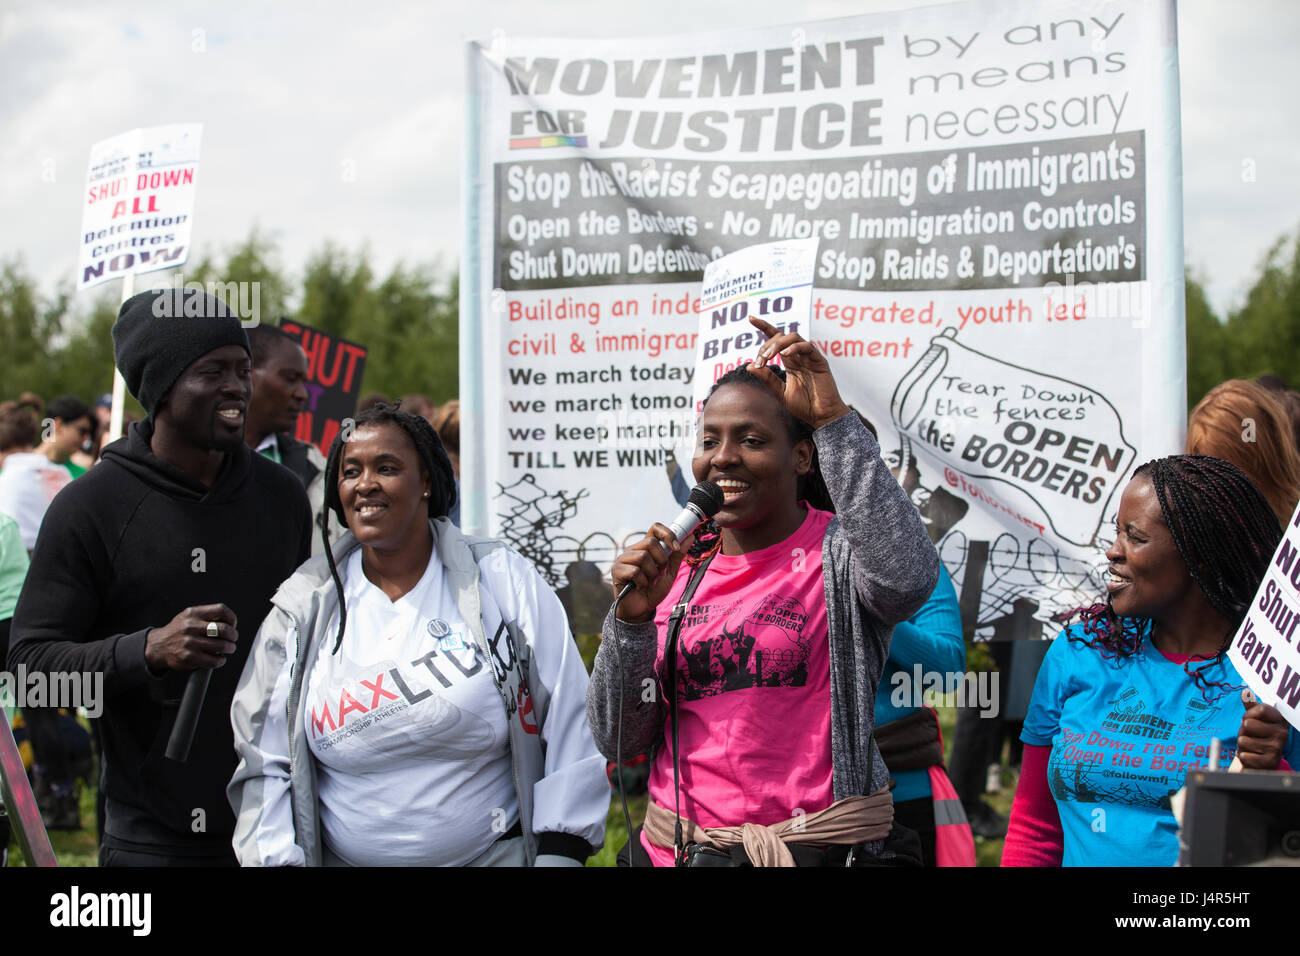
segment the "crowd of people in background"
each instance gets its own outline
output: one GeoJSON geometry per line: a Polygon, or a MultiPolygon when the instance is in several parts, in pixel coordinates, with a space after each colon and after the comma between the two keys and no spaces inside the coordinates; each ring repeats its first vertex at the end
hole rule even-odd
{"type": "MultiPolygon", "coordinates": [[[[35,393],[27,392],[0,403],[0,664],[4,664],[9,645],[11,625],[45,515],[60,492],[99,464],[106,447],[117,439],[110,431],[112,394],[100,394],[89,405],[76,395],[61,395],[46,403],[35,393]]],[[[311,535],[311,554],[322,554],[325,540],[337,541],[345,527],[323,507],[325,458],[314,444],[296,438],[298,419],[308,400],[306,356],[297,341],[277,328],[265,325],[247,329],[252,385],[242,437],[249,450],[293,472],[306,490],[312,514],[325,522],[326,536],[311,535]]],[[[83,785],[94,787],[97,799],[96,823],[101,844],[104,836],[104,787],[91,778],[95,751],[102,752],[99,720],[89,720],[89,734],[69,709],[25,707],[15,717],[13,728],[29,770],[44,824],[51,830],[75,831],[83,827],[78,792],[83,785]]],[[[436,425],[447,441],[454,467],[459,424],[458,402],[453,399],[439,407],[423,395],[408,395],[400,403],[436,425]]],[[[126,412],[121,426],[124,435],[145,418],[126,412]]],[[[379,395],[366,397],[363,408],[388,401],[379,395]]],[[[0,843],[7,844],[7,822],[0,843]]]]}
{"type": "MultiPolygon", "coordinates": [[[[1224,654],[1300,495],[1300,394],[1274,375],[1220,383],[1191,409],[1185,446],[1137,469],[1119,505],[1108,590],[1051,644],[1010,750],[1019,785],[1009,824],[983,800],[1000,785],[1005,730],[959,737],[950,781],[934,711],[890,703],[881,678],[918,667],[948,671],[965,668],[963,625],[954,586],[868,423],[841,402],[825,361],[795,335],[772,335],[764,361],[781,351],[790,379],[759,362],[719,381],[704,408],[694,477],[722,481],[726,502],[716,519],[684,543],[656,528],[614,563],[612,583],[631,592],[608,612],[590,689],[573,645],[574,610],[517,557],[459,534],[459,401],[370,393],[357,402],[358,443],[341,434],[326,454],[296,432],[307,398],[307,360],[297,340],[270,325],[247,329],[211,299],[201,335],[177,333],[151,315],[151,292],[124,303],[114,333],[117,363],[146,417],[125,416],[123,438],[110,433],[111,396],[16,396],[0,403],[0,663],[104,672],[112,700],[94,729],[102,864],[579,863],[602,840],[609,768],[648,754],[650,811],[619,859],[625,865],[726,865],[748,860],[853,863],[856,846],[881,865],[973,865],[975,837],[1006,837],[1005,865],[1169,865],[1176,850],[1169,793],[1117,796],[1064,779],[1062,751],[1073,733],[1100,725],[1102,703],[1139,685],[1151,713],[1191,706],[1247,767],[1288,770],[1300,747],[1275,710],[1233,696],[1242,683],[1224,654]],[[791,650],[765,646],[769,675],[744,629],[726,631],[732,672],[690,654],[716,638],[707,617],[687,621],[680,649],[669,611],[702,584],[703,603],[781,616],[768,591],[785,587],[804,611],[791,650]],[[188,675],[211,670],[217,707],[204,711],[187,764],[161,758],[188,675]],[[402,703],[418,718],[370,740],[342,729],[352,709],[377,712],[402,703]],[[789,851],[793,807],[824,812],[812,830],[841,853],[789,851]],[[792,543],[820,558],[795,575],[767,559],[792,543]],[[785,707],[760,711],[736,689],[785,687],[785,707]],[[1093,806],[1115,813],[1111,839],[1089,839],[1093,806]],[[452,723],[417,706],[438,694],[457,700],[452,723]],[[645,707],[647,681],[681,695],[681,715],[660,697],[645,707]],[[457,802],[469,792],[510,819],[494,819],[457,802]],[[205,810],[207,825],[190,833],[193,808],[205,810]]],[[[72,712],[27,706],[14,725],[29,745],[35,791],[48,829],[80,829],[78,789],[92,767],[90,737],[72,712]]]]}

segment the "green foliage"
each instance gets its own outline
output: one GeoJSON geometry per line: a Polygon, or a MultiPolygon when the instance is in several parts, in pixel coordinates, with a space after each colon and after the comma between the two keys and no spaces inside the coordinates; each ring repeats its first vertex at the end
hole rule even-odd
{"type": "Polygon", "coordinates": [[[424,393],[438,404],[458,395],[458,283],[454,277],[443,291],[432,267],[408,268],[400,264],[378,284],[364,252],[354,256],[328,243],[308,261],[304,278],[302,304],[295,317],[305,323],[369,348],[361,393],[379,391],[394,399],[410,393],[424,393]]]}
{"type": "Polygon", "coordinates": [[[1209,305],[1202,285],[1190,272],[1185,276],[1187,389],[1189,409],[1211,388],[1226,378],[1226,330],[1209,305]]]}
{"type": "Polygon", "coordinates": [[[259,321],[274,325],[278,323],[281,316],[287,314],[287,305],[292,293],[291,285],[278,262],[278,254],[275,244],[255,230],[247,239],[229,251],[223,266],[219,266],[213,259],[205,258],[183,270],[185,283],[198,282],[205,285],[209,282],[230,283],[256,283],[259,321]]]}
{"type": "Polygon", "coordinates": [[[27,381],[46,372],[46,346],[53,332],[57,332],[64,310],[58,306],[42,308],[33,282],[22,273],[20,262],[7,262],[0,266],[0,343],[3,347],[5,362],[0,372],[7,387],[11,378],[15,381],[27,381]]]}
{"type": "Polygon", "coordinates": [[[110,330],[118,304],[111,293],[101,292],[78,305],[70,283],[59,287],[50,298],[41,297],[32,279],[26,275],[20,261],[0,262],[0,354],[5,355],[0,367],[0,399],[14,398],[22,391],[32,390],[47,401],[61,394],[76,394],[87,400],[111,389],[113,364],[110,330]]]}
{"type": "MultiPolygon", "coordinates": [[[[368,355],[361,393],[378,390],[394,398],[419,391],[439,403],[458,395],[458,280],[441,275],[435,267],[397,265],[386,277],[375,274],[366,252],[352,254],[328,242],[309,259],[300,284],[290,278],[280,263],[277,243],[257,231],[221,256],[205,257],[179,270],[183,283],[255,283],[260,321],[276,325],[284,315],[367,347],[368,355]]],[[[111,389],[113,366],[111,330],[119,304],[119,284],[110,283],[93,293],[74,294],[70,282],[44,298],[19,260],[0,263],[0,399],[12,398],[29,389],[47,401],[59,394],[75,394],[88,401],[111,389]]],[[[173,272],[140,276],[136,288],[165,287],[178,280],[173,272]]],[[[143,414],[137,403],[128,400],[128,412],[143,414]]],[[[251,301],[251,286],[245,286],[244,301],[251,301]]]]}
{"type": "Polygon", "coordinates": [[[1242,306],[1231,313],[1225,323],[1215,317],[1195,276],[1186,277],[1187,301],[1187,362],[1188,404],[1190,409],[1214,385],[1231,378],[1252,379],[1269,372],[1282,376],[1292,388],[1300,388],[1300,235],[1280,238],[1270,249],[1261,263],[1259,275],[1242,306]]]}
{"type": "Polygon", "coordinates": [[[1261,274],[1248,294],[1245,304],[1230,315],[1227,324],[1229,352],[1234,377],[1252,378],[1268,372],[1280,375],[1293,387],[1300,385],[1300,253],[1300,237],[1293,237],[1290,242],[1283,236],[1268,252],[1261,265],[1261,274]]]}

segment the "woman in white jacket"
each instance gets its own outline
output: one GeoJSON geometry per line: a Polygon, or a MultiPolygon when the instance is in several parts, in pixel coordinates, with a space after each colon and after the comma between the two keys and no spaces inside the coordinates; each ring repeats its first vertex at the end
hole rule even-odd
{"type": "Polygon", "coordinates": [[[495,541],[467,538],[445,519],[455,495],[451,466],[435,433],[425,420],[382,405],[359,415],[346,441],[336,438],[326,467],[326,504],[349,529],[328,553],[305,564],[277,592],[243,674],[231,712],[240,763],[228,790],[237,818],[234,849],[244,865],[577,865],[602,842],[609,789],[583,714],[587,677],[558,599],[524,558],[495,541]]]}

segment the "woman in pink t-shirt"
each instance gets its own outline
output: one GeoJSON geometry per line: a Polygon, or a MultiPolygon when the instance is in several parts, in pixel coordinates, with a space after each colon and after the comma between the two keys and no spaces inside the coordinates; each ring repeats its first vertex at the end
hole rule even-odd
{"type": "Polygon", "coordinates": [[[628,842],[632,862],[672,865],[678,807],[686,843],[722,862],[773,864],[844,862],[854,844],[859,858],[892,861],[893,849],[883,843],[893,824],[887,772],[872,740],[874,696],[893,626],[924,604],[938,577],[938,558],[915,509],[882,460],[874,437],[841,398],[825,358],[803,338],[751,319],[769,337],[752,365],[727,374],[713,387],[698,424],[693,476],[721,486],[725,502],[713,521],[680,545],[662,524],[617,559],[613,569],[615,587],[634,586],[607,617],[588,695],[588,713],[597,745],[610,760],[656,749],[649,785],[651,804],[639,841],[628,842]],[[674,667],[665,667],[669,617],[696,575],[697,589],[684,609],[674,667]],[[675,745],[669,701],[675,692],[678,714],[675,745]],[[766,365],[779,355],[785,371],[766,365]]]}

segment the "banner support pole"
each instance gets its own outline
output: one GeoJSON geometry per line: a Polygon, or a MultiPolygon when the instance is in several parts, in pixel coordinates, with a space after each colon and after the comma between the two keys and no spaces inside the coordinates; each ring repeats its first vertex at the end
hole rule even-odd
{"type": "MultiPolygon", "coordinates": [[[[123,436],[123,428],[125,393],[125,381],[114,363],[112,395],[112,404],[109,431],[109,437],[114,440],[123,436]]],[[[122,285],[121,301],[124,303],[134,295],[135,277],[135,272],[128,272],[123,276],[122,285]]]]}
{"type": "Polygon", "coordinates": [[[485,433],[483,387],[485,317],[480,314],[482,306],[480,287],[482,265],[479,248],[479,200],[481,184],[478,179],[479,152],[477,60],[480,55],[480,45],[472,41],[466,45],[466,98],[464,149],[462,167],[463,237],[459,302],[459,395],[463,434],[473,437],[462,443],[460,460],[461,524],[466,534],[484,535],[488,533],[485,469],[486,453],[481,438],[485,433]]]}

